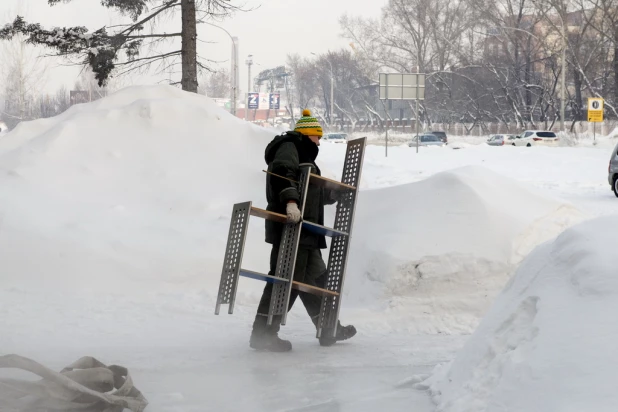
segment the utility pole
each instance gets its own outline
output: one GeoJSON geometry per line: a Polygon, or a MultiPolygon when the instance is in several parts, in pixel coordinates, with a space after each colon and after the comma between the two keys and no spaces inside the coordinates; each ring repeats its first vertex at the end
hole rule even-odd
{"type": "Polygon", "coordinates": [[[231,107],[230,111],[235,117],[236,113],[237,90],[238,88],[238,47],[237,49],[238,38],[231,35],[227,30],[222,27],[209,22],[203,21],[203,23],[207,24],[220,29],[224,31],[230,38],[232,43],[232,53],[231,64],[232,66],[230,83],[231,89],[231,107]]]}
{"type": "Polygon", "coordinates": [[[236,37],[232,37],[232,68],[233,76],[232,93],[231,112],[235,117],[237,108],[238,80],[238,46],[237,48],[238,38],[236,37]]]}
{"type": "Polygon", "coordinates": [[[417,69],[416,90],[416,117],[415,121],[416,129],[416,153],[418,153],[419,149],[419,98],[419,94],[420,72],[420,64],[419,66],[418,64],[417,69]]]}
{"type": "MultiPolygon", "coordinates": [[[[419,19],[418,23],[418,32],[417,55],[417,68],[416,91],[416,111],[415,115],[416,137],[416,152],[418,155],[419,149],[419,122],[420,118],[419,113],[419,88],[421,68],[420,66],[421,58],[421,24],[419,19]]],[[[420,19],[420,15],[421,17],[420,8],[420,2],[418,13],[420,19]]]]}
{"type": "Polygon", "coordinates": [[[248,68],[248,83],[246,96],[245,103],[245,118],[246,122],[248,120],[249,106],[249,102],[248,98],[251,91],[251,66],[253,63],[253,57],[252,55],[248,55],[248,56],[245,63],[247,64],[248,68]]]}
{"type": "Polygon", "coordinates": [[[562,25],[561,25],[563,48],[562,47],[561,80],[561,94],[560,117],[560,125],[561,131],[565,131],[564,125],[565,111],[565,100],[566,78],[566,43],[565,28],[564,19],[562,19],[562,25]]]}
{"type": "Polygon", "coordinates": [[[332,129],[334,121],[334,77],[332,65],[331,63],[331,74],[330,103],[330,117],[331,117],[330,121],[331,125],[331,129],[332,129]]]}

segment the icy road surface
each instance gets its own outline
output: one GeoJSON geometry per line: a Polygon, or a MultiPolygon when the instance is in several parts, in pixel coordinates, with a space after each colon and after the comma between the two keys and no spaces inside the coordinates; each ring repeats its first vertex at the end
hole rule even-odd
{"type": "Polygon", "coordinates": [[[253,307],[236,305],[235,315],[213,316],[214,302],[201,295],[159,295],[137,300],[110,294],[104,297],[88,295],[65,297],[50,293],[44,297],[21,290],[0,291],[3,316],[0,326],[13,333],[0,335],[2,353],[20,353],[58,371],[82,355],[91,355],[108,364],[117,363],[129,368],[137,388],[142,391],[150,402],[147,411],[168,412],[235,411],[407,411],[430,411],[433,406],[427,393],[411,389],[406,381],[412,374],[429,374],[435,364],[451,359],[467,337],[438,335],[421,336],[384,330],[374,332],[363,327],[363,321],[352,310],[343,317],[358,326],[359,334],[350,341],[327,348],[320,347],[302,306],[295,307],[281,335],[293,341],[293,352],[283,354],[259,353],[249,349],[248,344],[253,307]],[[36,304],[22,305],[37,300],[36,304]]]}

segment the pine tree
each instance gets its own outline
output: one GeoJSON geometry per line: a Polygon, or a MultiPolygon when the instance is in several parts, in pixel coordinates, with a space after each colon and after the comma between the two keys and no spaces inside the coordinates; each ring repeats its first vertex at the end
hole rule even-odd
{"type": "MultiPolygon", "coordinates": [[[[26,36],[27,42],[48,47],[54,50],[58,56],[79,56],[84,64],[90,66],[100,86],[104,86],[112,75],[125,73],[149,67],[156,62],[164,63],[159,67],[169,67],[180,58],[182,69],[181,85],[183,90],[197,93],[198,87],[197,75],[199,67],[207,69],[197,54],[197,25],[201,20],[197,20],[197,11],[203,12],[203,19],[228,16],[239,8],[230,4],[230,0],[100,0],[104,7],[114,9],[130,19],[130,23],[117,26],[118,30],[110,31],[105,27],[92,31],[83,26],[46,29],[39,24],[29,24],[20,16],[0,29],[0,39],[9,40],[19,34],[26,36]],[[144,33],[145,25],[164,15],[177,12],[179,8],[181,12],[182,28],[180,33],[144,33]],[[170,52],[141,55],[140,52],[157,42],[175,38],[181,38],[181,48],[170,52]]],[[[61,2],[67,3],[72,0],[48,0],[49,5],[54,6],[61,2]]]]}

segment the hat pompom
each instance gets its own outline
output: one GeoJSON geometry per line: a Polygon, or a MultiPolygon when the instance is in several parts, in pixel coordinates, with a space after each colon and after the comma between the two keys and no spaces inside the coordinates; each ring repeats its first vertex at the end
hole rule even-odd
{"type": "Polygon", "coordinates": [[[295,126],[294,131],[302,134],[306,136],[322,136],[323,134],[322,128],[317,119],[311,116],[311,111],[308,109],[304,109],[302,112],[302,116],[297,122],[295,126]]]}

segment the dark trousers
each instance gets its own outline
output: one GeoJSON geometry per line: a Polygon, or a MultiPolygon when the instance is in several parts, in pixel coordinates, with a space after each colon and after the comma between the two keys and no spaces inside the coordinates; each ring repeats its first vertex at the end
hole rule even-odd
{"type": "MultiPolygon", "coordinates": [[[[309,249],[299,248],[298,250],[293,280],[309,285],[324,288],[326,280],[326,265],[322,258],[321,249],[309,249]]],[[[271,326],[266,325],[271,299],[273,287],[273,283],[266,283],[258,308],[256,318],[253,327],[253,332],[278,333],[282,316],[275,316],[271,326]]],[[[318,319],[321,307],[322,299],[318,296],[292,289],[290,293],[290,298],[288,311],[291,309],[297,297],[299,297],[312,320],[316,325],[318,319]]],[[[271,251],[269,276],[275,276],[279,246],[275,244],[271,251]]]]}

